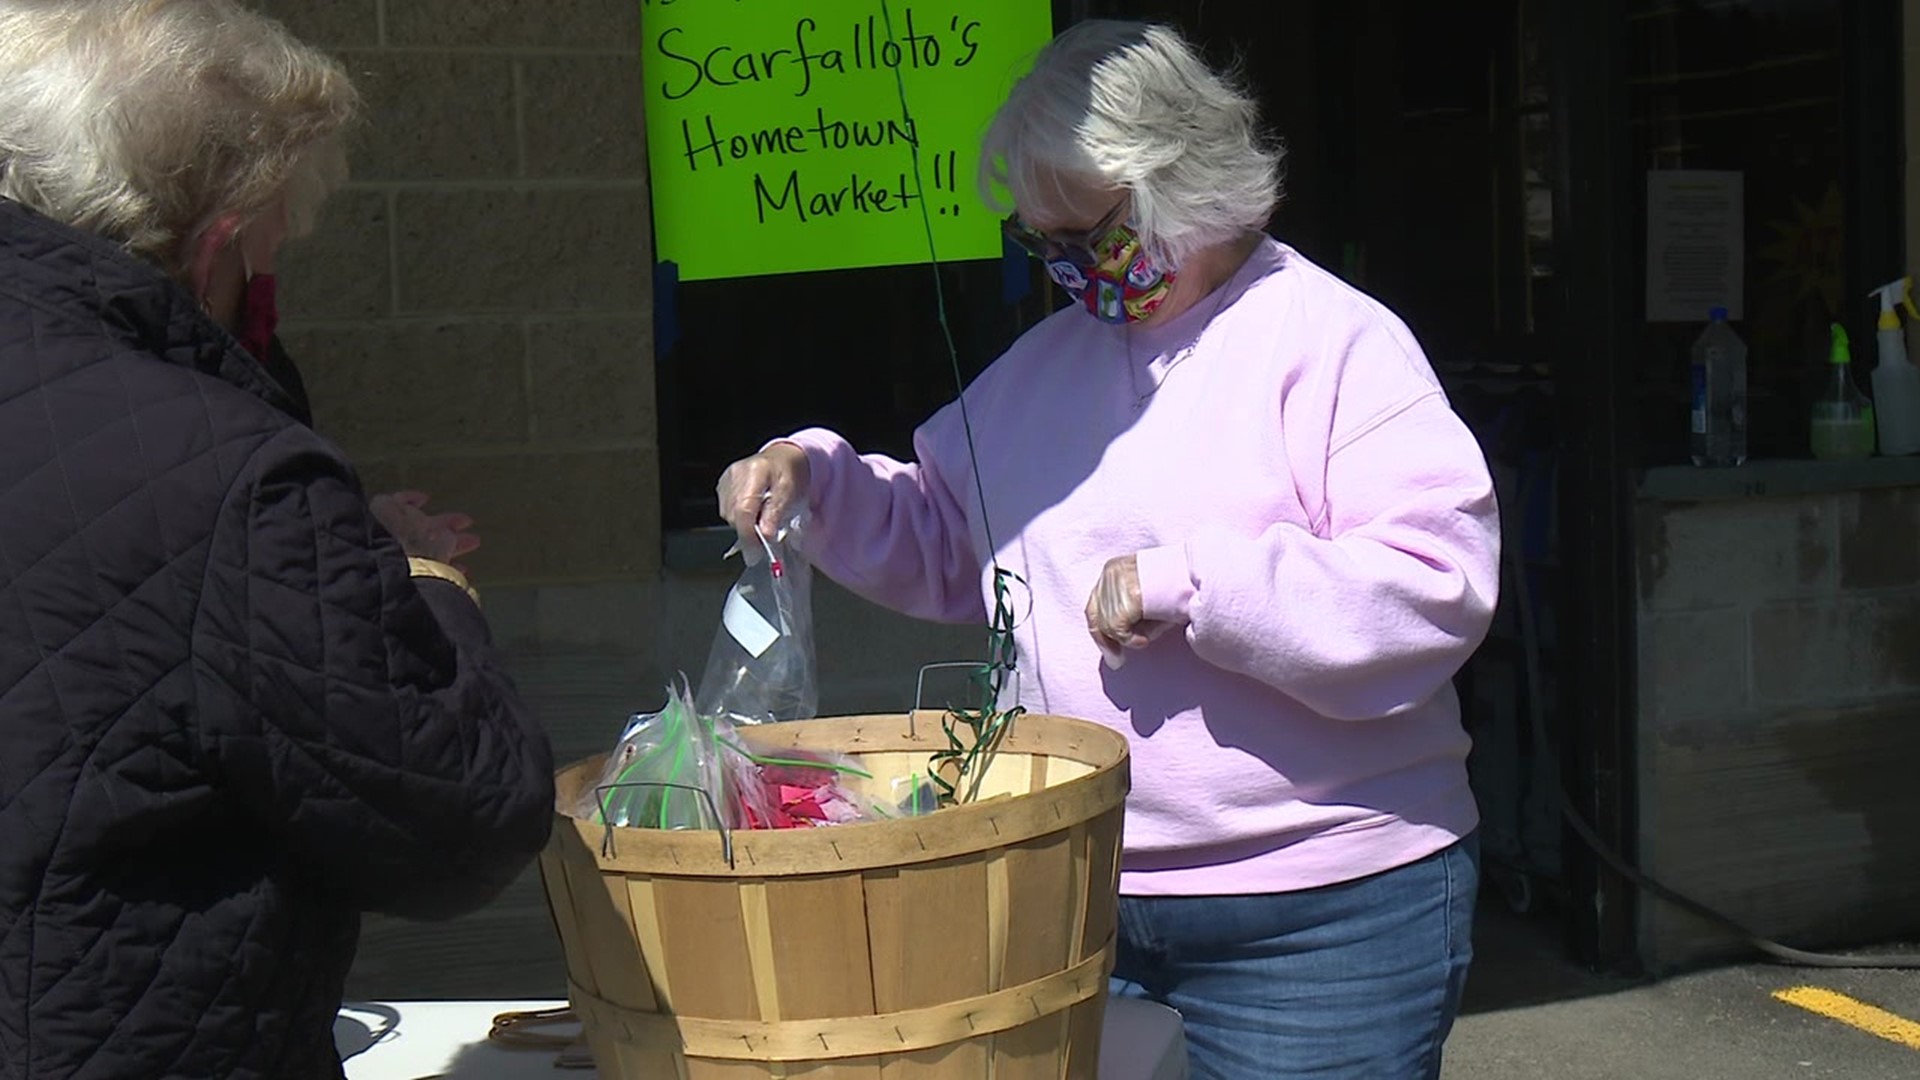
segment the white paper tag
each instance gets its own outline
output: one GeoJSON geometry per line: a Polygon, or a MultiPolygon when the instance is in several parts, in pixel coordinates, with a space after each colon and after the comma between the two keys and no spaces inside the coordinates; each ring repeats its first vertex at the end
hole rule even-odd
{"type": "Polygon", "coordinates": [[[737,586],[729,594],[723,610],[723,624],[734,639],[754,658],[759,658],[778,640],[779,631],[762,616],[741,594],[737,586]]]}

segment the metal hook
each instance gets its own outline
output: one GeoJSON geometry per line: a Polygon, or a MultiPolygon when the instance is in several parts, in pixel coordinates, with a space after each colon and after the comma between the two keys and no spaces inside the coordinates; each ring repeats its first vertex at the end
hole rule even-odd
{"type": "Polygon", "coordinates": [[[924,703],[924,689],[927,673],[934,670],[966,668],[977,671],[982,669],[986,666],[978,661],[950,661],[930,663],[921,666],[917,677],[915,694],[907,716],[909,723],[909,738],[917,738],[916,719],[917,713],[922,710],[924,703]]]}
{"type": "MultiPolygon", "coordinates": [[[[917,738],[916,717],[924,706],[924,687],[928,671],[947,669],[968,669],[978,672],[987,670],[989,665],[979,661],[950,661],[925,664],[919,670],[914,698],[907,715],[910,738],[917,738]]],[[[1012,676],[1013,701],[1017,704],[1020,698],[1019,671],[1015,670],[1008,673],[1012,676]]],[[[1004,707],[1004,693],[1001,701],[995,707],[1004,707]]]]}
{"type": "Polygon", "coordinates": [[[599,805],[604,831],[601,855],[605,858],[614,858],[614,827],[605,801],[607,792],[618,788],[645,787],[673,789],[690,792],[699,796],[721,837],[723,856],[729,869],[736,868],[731,831],[719,813],[711,793],[702,787],[662,781],[627,781],[596,786],[596,800],[599,805]]]}

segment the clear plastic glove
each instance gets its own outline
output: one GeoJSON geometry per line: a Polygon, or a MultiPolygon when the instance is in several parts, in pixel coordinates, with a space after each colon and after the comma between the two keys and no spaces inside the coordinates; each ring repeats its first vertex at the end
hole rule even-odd
{"type": "Polygon", "coordinates": [[[474,523],[470,516],[460,513],[427,514],[425,508],[430,496],[416,490],[377,495],[370,502],[370,508],[378,521],[396,538],[409,556],[430,559],[455,566],[465,572],[455,561],[481,546],[479,538],[469,531],[474,523]]]}
{"type": "Polygon", "coordinates": [[[716,495],[719,515],[739,532],[741,549],[750,556],[761,547],[760,538],[777,539],[781,531],[805,502],[810,481],[810,469],[805,451],[795,444],[779,441],[760,453],[733,463],[723,474],[717,486],[716,495]]]}
{"type": "Polygon", "coordinates": [[[1130,555],[1112,559],[1107,562],[1086,606],[1087,626],[1108,667],[1117,670],[1125,663],[1125,650],[1144,648],[1173,627],[1174,623],[1145,621],[1136,557],[1130,555]]]}

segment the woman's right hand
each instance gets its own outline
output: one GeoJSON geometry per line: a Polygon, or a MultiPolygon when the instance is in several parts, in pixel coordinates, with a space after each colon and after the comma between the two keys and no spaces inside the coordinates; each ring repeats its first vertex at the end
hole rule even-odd
{"type": "Polygon", "coordinates": [[[799,505],[805,503],[810,479],[810,469],[806,452],[791,442],[775,442],[761,452],[735,462],[722,474],[716,491],[719,512],[722,518],[735,528],[745,546],[757,546],[756,535],[772,539],[788,521],[799,505]]]}

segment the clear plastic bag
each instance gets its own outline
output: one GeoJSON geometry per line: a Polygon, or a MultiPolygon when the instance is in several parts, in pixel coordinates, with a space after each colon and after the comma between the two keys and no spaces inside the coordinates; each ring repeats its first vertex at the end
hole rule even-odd
{"type": "Polygon", "coordinates": [[[774,538],[740,549],[745,565],[726,600],[694,704],[702,715],[750,724],[813,718],[819,705],[810,595],[811,568],[796,548],[802,522],[797,517],[774,538]]]}
{"type": "Polygon", "coordinates": [[[735,800],[730,798],[727,756],[712,720],[694,711],[682,684],[669,687],[668,701],[659,713],[635,715],[593,784],[583,792],[571,814],[597,824],[666,829],[711,829],[736,827],[740,814],[735,800]]]}
{"type": "Polygon", "coordinates": [[[681,684],[669,688],[668,700],[661,712],[634,716],[593,784],[583,792],[569,813],[594,824],[675,830],[808,828],[888,820],[931,813],[938,808],[938,795],[929,774],[875,777],[859,760],[845,754],[794,749],[755,751],[745,744],[731,719],[697,714],[681,684]]]}
{"type": "Polygon", "coordinates": [[[909,777],[896,777],[891,783],[891,803],[886,813],[896,817],[915,817],[933,813],[940,808],[939,792],[929,775],[919,774],[909,777]]]}

